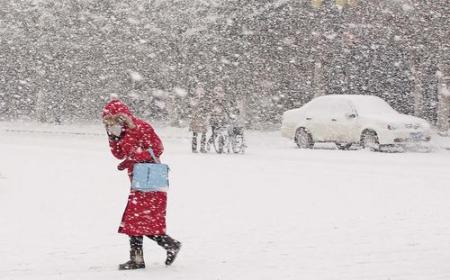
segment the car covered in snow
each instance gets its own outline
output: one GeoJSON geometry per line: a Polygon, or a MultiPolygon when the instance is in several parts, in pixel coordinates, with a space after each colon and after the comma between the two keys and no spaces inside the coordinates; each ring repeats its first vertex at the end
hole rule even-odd
{"type": "Polygon", "coordinates": [[[431,138],[431,131],[430,126],[426,120],[420,118],[399,113],[395,110],[385,101],[379,97],[367,95],[328,95],[315,98],[300,108],[287,111],[283,114],[281,132],[283,136],[294,140],[299,148],[312,148],[317,142],[334,142],[339,149],[348,149],[354,144],[359,144],[364,148],[378,150],[383,147],[404,147],[410,144],[417,144],[428,142],[431,138]]]}

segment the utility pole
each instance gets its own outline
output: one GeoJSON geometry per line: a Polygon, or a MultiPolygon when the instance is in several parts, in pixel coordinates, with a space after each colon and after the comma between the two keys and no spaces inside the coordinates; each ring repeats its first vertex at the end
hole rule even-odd
{"type": "Polygon", "coordinates": [[[423,89],[422,80],[422,74],[418,66],[413,66],[412,69],[413,78],[414,82],[414,115],[418,117],[423,117],[424,111],[423,89]]]}
{"type": "Polygon", "coordinates": [[[325,93],[323,83],[323,66],[321,62],[320,61],[316,61],[314,65],[314,75],[313,79],[314,83],[314,97],[317,97],[325,95],[325,93]]]}
{"type": "Polygon", "coordinates": [[[440,71],[437,72],[438,84],[438,98],[437,117],[437,121],[438,133],[443,136],[448,136],[449,130],[450,100],[450,76],[445,76],[446,72],[441,71],[443,67],[439,67],[440,71]]]}
{"type": "Polygon", "coordinates": [[[41,89],[39,89],[37,93],[37,97],[35,105],[35,117],[37,121],[41,122],[45,122],[48,121],[46,111],[47,113],[48,108],[46,108],[46,99],[45,101],[46,96],[45,92],[41,89]]]}

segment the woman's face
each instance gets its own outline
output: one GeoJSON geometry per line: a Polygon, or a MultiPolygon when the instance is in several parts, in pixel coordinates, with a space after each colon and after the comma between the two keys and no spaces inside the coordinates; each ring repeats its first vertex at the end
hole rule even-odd
{"type": "Polygon", "coordinates": [[[125,121],[124,117],[120,116],[108,116],[103,118],[103,122],[105,126],[105,127],[109,134],[119,137],[122,133],[124,128],[125,121]]]}

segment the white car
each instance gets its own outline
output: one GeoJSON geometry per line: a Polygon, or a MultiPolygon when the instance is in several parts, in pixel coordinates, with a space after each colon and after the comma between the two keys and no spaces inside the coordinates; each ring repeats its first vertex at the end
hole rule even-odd
{"type": "Polygon", "coordinates": [[[339,149],[348,149],[353,144],[358,143],[364,148],[368,148],[372,150],[378,150],[384,146],[406,146],[411,143],[421,143],[431,141],[431,128],[427,121],[423,119],[399,113],[392,108],[389,104],[379,97],[367,95],[326,95],[314,99],[300,108],[287,111],[283,114],[281,132],[283,136],[294,140],[300,148],[312,148],[316,142],[334,142],[339,149]]]}

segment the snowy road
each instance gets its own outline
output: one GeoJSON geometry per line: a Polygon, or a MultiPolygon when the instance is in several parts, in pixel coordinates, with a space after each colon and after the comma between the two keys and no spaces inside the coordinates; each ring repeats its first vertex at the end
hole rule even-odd
{"type": "Polygon", "coordinates": [[[171,190],[169,195],[168,232],[185,244],[174,266],[166,268],[163,264],[164,252],[148,239],[144,244],[148,269],[128,272],[117,271],[117,264],[128,258],[128,239],[116,232],[128,194],[126,174],[115,171],[117,161],[110,155],[105,137],[96,134],[82,135],[0,131],[0,280],[77,279],[171,279],[214,280],[333,279],[450,280],[450,152],[385,154],[362,151],[340,151],[327,149],[301,151],[275,133],[252,133],[249,138],[249,149],[246,155],[190,154],[189,140],[173,130],[163,128],[161,132],[166,148],[163,160],[171,165],[171,190]]]}

